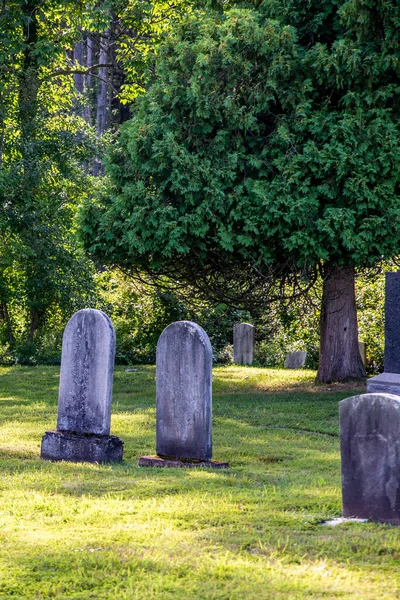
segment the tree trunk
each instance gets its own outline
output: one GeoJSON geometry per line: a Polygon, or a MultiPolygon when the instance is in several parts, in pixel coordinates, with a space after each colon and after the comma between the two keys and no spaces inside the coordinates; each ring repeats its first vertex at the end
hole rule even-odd
{"type": "Polygon", "coordinates": [[[366,377],[365,369],[361,359],[358,343],[358,330],[355,297],[355,272],[354,267],[339,267],[327,262],[324,266],[323,291],[320,324],[320,349],[318,373],[316,378],[317,382],[328,383],[366,377]]]}
{"type": "MultiPolygon", "coordinates": [[[[105,131],[107,126],[107,101],[108,97],[107,93],[109,72],[107,67],[100,67],[98,72],[99,82],[99,86],[97,100],[96,123],[96,130],[98,137],[101,137],[105,131]]],[[[108,59],[109,31],[107,30],[104,35],[100,37],[99,64],[106,64],[108,59]]],[[[94,161],[93,170],[93,175],[98,175],[104,173],[104,166],[98,159],[94,161]]]]}
{"type": "MultiPolygon", "coordinates": [[[[84,49],[83,42],[81,41],[75,45],[74,50],[74,62],[80,67],[84,67],[84,49]]],[[[84,75],[80,73],[74,73],[74,84],[77,91],[82,94],[84,91],[84,75]]]]}
{"type": "MultiPolygon", "coordinates": [[[[92,66],[93,62],[93,42],[90,36],[90,34],[87,34],[86,45],[86,65],[89,70],[92,66]]],[[[86,86],[87,90],[91,91],[92,81],[92,76],[90,72],[87,75],[86,82],[86,86]]]]}
{"type": "MultiPolygon", "coordinates": [[[[107,123],[107,106],[108,96],[107,92],[108,84],[108,67],[99,67],[99,88],[97,100],[96,130],[99,137],[105,132],[107,123]]],[[[100,37],[100,41],[99,64],[106,64],[108,59],[109,32],[105,31],[104,37],[100,37]]]]}
{"type": "Polygon", "coordinates": [[[30,343],[33,343],[36,330],[37,330],[40,324],[41,317],[40,312],[34,309],[31,312],[30,318],[29,335],[28,339],[30,343]]]}
{"type": "MultiPolygon", "coordinates": [[[[91,107],[92,89],[92,76],[90,71],[85,78],[86,104],[84,112],[84,118],[87,123],[92,124],[91,107]]],[[[89,34],[87,34],[86,43],[86,66],[89,70],[92,66],[93,62],[93,43],[91,38],[89,34]]]]}
{"type": "Polygon", "coordinates": [[[25,189],[31,191],[36,188],[35,147],[34,141],[36,137],[37,122],[36,124],[39,85],[38,72],[38,61],[37,56],[34,51],[38,40],[36,16],[35,12],[37,8],[38,0],[28,0],[24,5],[24,35],[25,47],[21,72],[19,76],[18,95],[19,121],[20,120],[22,144],[22,151],[24,166],[25,189]]]}
{"type": "Polygon", "coordinates": [[[10,316],[7,305],[5,302],[1,302],[3,303],[0,303],[0,318],[6,323],[7,327],[8,339],[9,343],[13,343],[14,339],[12,324],[10,316]]]}

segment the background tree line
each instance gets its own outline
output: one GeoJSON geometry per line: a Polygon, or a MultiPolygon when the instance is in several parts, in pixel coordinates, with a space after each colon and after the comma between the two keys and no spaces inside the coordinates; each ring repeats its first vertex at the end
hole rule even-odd
{"type": "Polygon", "coordinates": [[[0,15],[0,197],[1,201],[0,314],[3,361],[59,361],[61,329],[72,312],[83,306],[98,306],[111,314],[117,326],[119,361],[153,361],[156,338],[167,323],[178,318],[194,318],[209,331],[220,361],[228,357],[232,322],[245,318],[257,324],[260,338],[257,358],[262,364],[279,365],[285,352],[303,342],[310,353],[310,366],[317,366],[319,353],[321,381],[363,375],[357,348],[357,307],[362,338],[369,343],[369,371],[381,368],[382,340],[382,278],[360,278],[357,299],[352,293],[356,268],[382,270],[381,261],[395,256],[399,243],[398,162],[398,8],[392,3],[351,0],[330,2],[265,0],[262,4],[115,1],[87,2],[21,0],[2,3],[0,15]],[[351,335],[342,333],[347,318],[351,335]],[[335,358],[328,360],[328,349],[334,347],[335,358]],[[339,297],[340,310],[329,309],[339,297]],[[104,174],[105,155],[111,156],[104,174]],[[81,246],[82,238],[93,262],[81,246]]]}
{"type": "MultiPolygon", "coordinates": [[[[184,9],[184,3],[115,1],[89,2],[18,0],[2,2],[0,10],[0,233],[0,321],[2,325],[2,341],[10,350],[5,353],[24,361],[41,357],[37,346],[42,346],[78,307],[98,305],[99,296],[94,279],[95,269],[78,240],[76,219],[77,207],[101,185],[105,154],[119,124],[128,118],[130,101],[143,89],[148,55],[166,28],[171,27],[184,9]]],[[[53,349],[58,356],[59,334],[53,349]]]]}

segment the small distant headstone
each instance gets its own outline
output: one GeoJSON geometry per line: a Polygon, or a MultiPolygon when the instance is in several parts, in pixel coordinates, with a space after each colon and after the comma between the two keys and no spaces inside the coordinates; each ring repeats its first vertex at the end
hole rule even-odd
{"type": "Polygon", "coordinates": [[[156,358],[156,456],[140,457],[139,466],[167,466],[171,467],[184,466],[229,466],[212,460],[212,348],[206,332],[195,323],[188,321],[181,321],[170,324],[163,332],[158,340],[156,358]]]}
{"type": "Polygon", "coordinates": [[[345,399],[339,403],[342,482],[343,516],[348,517],[363,518],[400,525],[400,397],[387,394],[364,394],[345,399]]]}
{"type": "Polygon", "coordinates": [[[74,314],[65,327],[63,338],[58,409],[57,430],[46,432],[42,440],[41,457],[45,459],[54,460],[97,462],[121,462],[123,452],[123,443],[118,437],[110,435],[111,406],[115,351],[115,333],[110,318],[101,311],[93,309],[83,309],[74,314]]]}
{"type": "Polygon", "coordinates": [[[248,365],[253,363],[254,357],[254,345],[255,329],[253,325],[246,323],[236,323],[233,328],[234,364],[248,365]]]}
{"type": "Polygon", "coordinates": [[[298,369],[303,368],[305,364],[307,359],[307,351],[298,351],[292,352],[287,354],[285,359],[284,366],[285,369],[298,369]]]}
{"type": "Polygon", "coordinates": [[[358,342],[360,355],[363,363],[365,368],[366,365],[366,344],[363,342],[358,342]]]}
{"type": "Polygon", "coordinates": [[[379,393],[400,395],[400,288],[400,271],[386,273],[385,300],[385,338],[384,361],[384,372],[367,380],[367,391],[371,393],[379,393]]]}

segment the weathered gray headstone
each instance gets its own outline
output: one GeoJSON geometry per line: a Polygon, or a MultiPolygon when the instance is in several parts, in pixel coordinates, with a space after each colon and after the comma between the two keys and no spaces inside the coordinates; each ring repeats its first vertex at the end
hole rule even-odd
{"type": "Polygon", "coordinates": [[[162,333],[157,344],[156,365],[156,457],[140,457],[139,466],[163,466],[174,467],[196,462],[205,466],[228,466],[227,463],[219,463],[211,460],[212,454],[212,348],[206,332],[198,325],[189,321],[181,321],[170,324],[162,333]]]}
{"type": "Polygon", "coordinates": [[[58,408],[57,431],[46,432],[42,442],[41,456],[46,459],[97,462],[122,461],[123,443],[119,438],[110,435],[110,427],[115,348],[115,333],[110,318],[101,311],[93,309],[83,309],[74,314],[65,327],[63,339],[58,408]]]}
{"type": "Polygon", "coordinates": [[[339,403],[343,512],[344,517],[368,518],[374,520],[400,525],[400,397],[387,394],[364,394],[345,399],[339,403]]]}
{"type": "Polygon", "coordinates": [[[361,342],[359,341],[358,343],[360,355],[363,363],[365,368],[366,365],[366,346],[365,342],[361,342]]]}
{"type": "Polygon", "coordinates": [[[307,351],[297,351],[295,352],[287,353],[284,364],[284,368],[289,369],[298,369],[303,368],[305,364],[307,359],[307,351]]]}
{"type": "Polygon", "coordinates": [[[254,341],[255,329],[253,325],[246,323],[236,323],[233,328],[234,363],[244,365],[252,364],[254,357],[254,341]]]}
{"type": "Polygon", "coordinates": [[[385,338],[384,361],[384,372],[367,380],[367,391],[371,393],[384,393],[400,395],[400,271],[386,273],[385,300],[385,338]]]}
{"type": "Polygon", "coordinates": [[[162,333],[157,344],[156,361],[156,410],[157,426],[156,451],[159,456],[175,458],[194,459],[209,461],[212,455],[212,348],[206,332],[197,324],[187,321],[171,323],[162,333]]]}

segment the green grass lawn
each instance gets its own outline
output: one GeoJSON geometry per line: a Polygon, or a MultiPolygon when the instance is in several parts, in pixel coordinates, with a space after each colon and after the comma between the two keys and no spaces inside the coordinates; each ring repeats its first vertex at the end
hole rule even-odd
{"type": "Polygon", "coordinates": [[[120,367],[115,373],[112,431],[126,442],[123,465],[52,463],[38,459],[43,431],[55,428],[59,369],[51,367],[22,367],[0,368],[0,460],[1,493],[0,506],[0,598],[33,599],[40,598],[107,599],[293,599],[302,598],[391,599],[400,598],[400,529],[388,525],[347,523],[332,529],[320,523],[341,514],[340,465],[338,427],[338,400],[366,390],[355,386],[313,386],[314,372],[231,367],[214,368],[213,417],[213,458],[231,463],[229,470],[181,469],[146,469],[137,467],[137,457],[155,452],[155,367],[140,367],[138,372],[127,373],[120,367]]]}

